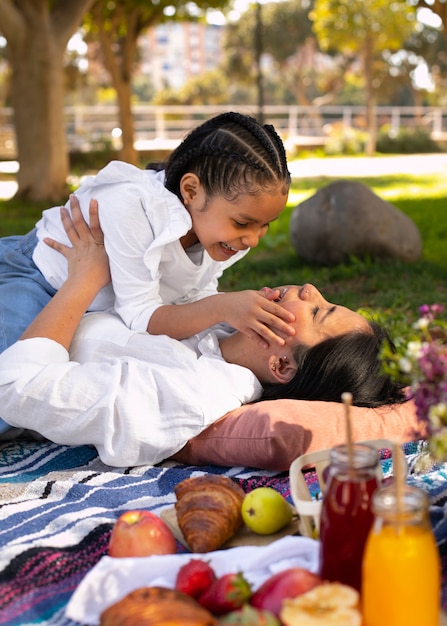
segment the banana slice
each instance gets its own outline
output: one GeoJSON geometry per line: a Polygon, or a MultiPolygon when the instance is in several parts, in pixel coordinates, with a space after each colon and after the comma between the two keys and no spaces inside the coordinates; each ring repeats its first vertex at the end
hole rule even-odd
{"type": "Polygon", "coordinates": [[[280,613],[281,622],[286,626],[361,626],[362,618],[359,608],[360,600],[358,592],[349,586],[338,583],[324,583],[293,599],[284,599],[280,613]]]}

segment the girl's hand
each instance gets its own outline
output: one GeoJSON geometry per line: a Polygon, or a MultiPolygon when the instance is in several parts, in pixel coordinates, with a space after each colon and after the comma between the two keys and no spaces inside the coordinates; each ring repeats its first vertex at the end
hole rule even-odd
{"type": "Polygon", "coordinates": [[[46,244],[59,252],[68,260],[68,278],[72,281],[88,281],[91,287],[95,287],[97,292],[111,281],[108,257],[104,247],[104,237],[100,226],[98,214],[98,204],[96,200],[91,200],[89,206],[90,227],[82,215],[78,200],[75,195],[70,195],[70,201],[71,215],[65,207],[61,207],[61,219],[65,230],[72,246],[68,246],[49,238],[44,239],[46,244]]]}
{"type": "Polygon", "coordinates": [[[295,335],[295,329],[289,324],[295,320],[295,316],[274,301],[279,295],[279,290],[265,288],[259,292],[249,290],[238,292],[222,293],[217,300],[221,306],[224,302],[225,321],[233,327],[249,337],[258,341],[263,347],[268,347],[273,341],[282,347],[285,343],[285,337],[295,335]]]}

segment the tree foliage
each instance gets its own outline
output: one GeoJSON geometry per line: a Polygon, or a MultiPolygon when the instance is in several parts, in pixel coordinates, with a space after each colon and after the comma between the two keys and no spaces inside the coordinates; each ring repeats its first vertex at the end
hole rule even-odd
{"type": "Polygon", "coordinates": [[[402,1],[392,2],[385,0],[323,0],[315,0],[315,7],[311,15],[314,30],[322,49],[329,51],[339,51],[349,56],[362,58],[365,89],[365,102],[367,110],[367,124],[369,135],[367,146],[367,153],[372,154],[375,150],[375,90],[374,86],[375,76],[375,63],[385,51],[396,51],[400,49],[404,41],[409,38],[416,25],[416,8],[402,1]]]}
{"type": "Polygon", "coordinates": [[[167,19],[187,20],[196,19],[207,9],[227,7],[228,0],[195,0],[195,2],[184,2],[184,0],[159,0],[155,2],[144,0],[96,0],[92,6],[90,13],[85,16],[84,27],[91,38],[99,40],[102,60],[110,75],[112,84],[116,90],[122,139],[121,159],[131,163],[137,163],[137,157],[134,147],[134,133],[131,96],[132,90],[132,78],[137,58],[137,40],[144,31],[167,19]]]}
{"type": "Polygon", "coordinates": [[[416,17],[415,9],[404,1],[394,2],[386,0],[322,0],[315,0],[315,6],[311,17],[314,31],[317,35],[321,47],[325,50],[331,50],[344,51],[349,54],[360,53],[365,49],[366,41],[370,40],[373,54],[380,54],[384,49],[398,50],[414,29],[416,17]]]}
{"type": "MultiPolygon", "coordinates": [[[[305,43],[308,38],[313,36],[311,25],[308,15],[311,6],[308,0],[288,0],[281,2],[272,2],[262,6],[262,45],[263,53],[270,55],[279,65],[283,65],[292,56],[296,53],[297,49],[305,43]]],[[[256,13],[252,4],[241,16],[239,21],[227,24],[226,36],[224,45],[226,54],[226,67],[230,75],[253,82],[255,58],[255,51],[256,13]]]]}
{"type": "Polygon", "coordinates": [[[280,2],[272,2],[262,5],[261,20],[251,6],[237,22],[228,24],[224,46],[226,55],[225,68],[228,74],[246,85],[255,85],[259,69],[256,54],[256,34],[261,30],[262,47],[261,68],[265,60],[264,80],[265,86],[279,82],[294,98],[295,103],[306,104],[315,96],[315,62],[318,52],[318,48],[309,15],[314,0],[288,0],[280,2]]]}

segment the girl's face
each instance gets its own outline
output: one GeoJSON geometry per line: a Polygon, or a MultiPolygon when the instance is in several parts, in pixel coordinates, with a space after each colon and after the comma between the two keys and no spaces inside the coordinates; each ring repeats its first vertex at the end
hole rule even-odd
{"type": "Polygon", "coordinates": [[[276,219],[285,207],[288,197],[280,187],[269,192],[261,192],[258,196],[241,195],[233,203],[220,196],[207,200],[201,186],[192,199],[187,202],[187,208],[192,218],[193,230],[197,238],[213,260],[222,262],[228,260],[239,251],[257,246],[261,238],[266,234],[269,224],[276,219]]]}
{"type": "Polygon", "coordinates": [[[288,341],[304,343],[309,346],[313,346],[325,339],[357,330],[365,332],[372,332],[366,319],[361,315],[345,307],[332,304],[325,299],[315,286],[309,284],[301,286],[291,285],[274,288],[281,293],[276,302],[295,315],[295,321],[291,325],[295,326],[296,333],[293,337],[289,337],[288,341]]]}

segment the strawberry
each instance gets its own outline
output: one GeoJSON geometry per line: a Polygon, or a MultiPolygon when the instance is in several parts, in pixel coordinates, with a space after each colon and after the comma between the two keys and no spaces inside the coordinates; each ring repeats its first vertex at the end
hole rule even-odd
{"type": "Polygon", "coordinates": [[[176,579],[175,588],[195,598],[196,598],[209,587],[216,578],[215,572],[209,564],[209,563],[200,559],[191,559],[179,569],[176,579]]]}
{"type": "Polygon", "coordinates": [[[251,587],[241,572],[237,573],[228,573],[215,580],[208,589],[201,594],[198,598],[198,602],[212,613],[216,615],[221,615],[239,608],[250,599],[252,592],[251,587]]]}

